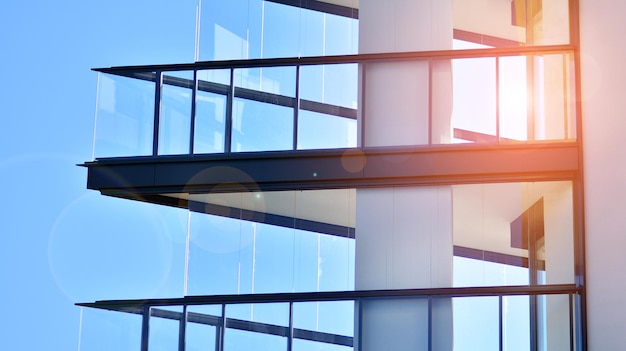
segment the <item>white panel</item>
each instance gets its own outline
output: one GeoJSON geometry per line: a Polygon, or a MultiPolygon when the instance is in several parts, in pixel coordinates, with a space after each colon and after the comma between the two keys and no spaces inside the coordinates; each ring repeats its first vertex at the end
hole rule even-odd
{"type": "Polygon", "coordinates": [[[626,323],[626,305],[623,300],[626,289],[626,277],[624,270],[626,259],[624,252],[626,245],[626,201],[626,163],[623,143],[626,126],[624,115],[626,108],[626,71],[624,67],[626,48],[623,44],[626,22],[624,18],[626,3],[613,0],[580,0],[582,109],[584,137],[585,209],[586,267],[588,350],[615,350],[626,344],[626,334],[623,327],[626,323]]]}
{"type": "Polygon", "coordinates": [[[393,227],[393,192],[388,189],[363,189],[356,192],[357,203],[356,224],[357,239],[355,245],[355,286],[356,290],[379,289],[389,288],[387,280],[387,251],[388,243],[393,227]]]}
{"type": "Polygon", "coordinates": [[[376,63],[368,64],[366,70],[365,129],[365,146],[408,145],[418,145],[428,143],[428,103],[429,99],[428,84],[428,66],[426,62],[398,62],[394,63],[376,63]]]}

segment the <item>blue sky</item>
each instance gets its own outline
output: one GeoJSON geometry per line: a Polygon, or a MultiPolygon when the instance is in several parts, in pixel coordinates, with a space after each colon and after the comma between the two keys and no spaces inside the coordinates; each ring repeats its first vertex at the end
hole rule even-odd
{"type": "Polygon", "coordinates": [[[97,75],[90,68],[116,65],[185,62],[193,61],[196,0],[170,1],[27,1],[0,1],[0,168],[1,190],[4,196],[0,218],[0,350],[76,350],[80,313],[73,303],[120,297],[122,288],[137,287],[136,294],[163,295],[169,287],[176,285],[177,274],[169,272],[164,277],[145,268],[171,254],[179,239],[178,219],[162,226],[158,218],[177,217],[179,213],[105,197],[86,189],[86,170],[75,165],[91,159],[97,75]],[[147,232],[136,230],[145,219],[153,219],[157,240],[146,241],[147,232]],[[116,272],[147,272],[143,282],[132,282],[116,272]],[[146,252],[147,261],[137,262],[130,253],[146,252]]]}

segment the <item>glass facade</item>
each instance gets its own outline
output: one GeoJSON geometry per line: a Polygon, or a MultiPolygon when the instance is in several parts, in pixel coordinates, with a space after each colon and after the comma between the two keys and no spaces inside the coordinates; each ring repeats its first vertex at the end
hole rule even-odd
{"type": "MultiPolygon", "coordinates": [[[[393,51],[379,53],[362,47],[372,29],[358,21],[360,17],[380,15],[354,1],[302,3],[297,1],[240,0],[228,2],[204,1],[199,4],[198,62],[191,64],[100,69],[93,166],[131,155],[156,164],[153,186],[147,190],[133,188],[138,199],[188,209],[183,296],[178,299],[100,302],[84,306],[118,311],[122,319],[134,317],[135,338],[120,349],[163,350],[377,350],[405,344],[426,350],[581,350],[581,234],[578,230],[580,169],[538,170],[529,162],[527,170],[493,173],[455,174],[437,163],[438,152],[460,153],[487,150],[539,150],[550,145],[578,147],[576,49],[571,42],[569,1],[505,1],[486,8],[481,0],[452,1],[450,41],[436,51],[397,50],[406,34],[400,31],[393,51]],[[423,167],[444,170],[444,174],[402,174],[413,165],[395,164],[389,172],[401,174],[388,178],[369,174],[364,165],[342,167],[355,175],[339,182],[304,183],[292,174],[310,171],[298,155],[320,155],[342,149],[381,158],[402,148],[433,155],[423,167]],[[181,179],[177,187],[161,185],[178,175],[158,173],[159,162],[192,162],[196,179],[181,179]],[[265,176],[263,159],[291,157],[280,170],[285,173],[278,185],[249,175],[265,176]],[[240,169],[213,165],[230,158],[241,160],[240,169]],[[218,177],[208,171],[222,170],[218,177]]],[[[332,169],[310,169],[312,179],[332,169]]],[[[135,198],[124,193],[105,189],[109,195],[135,198]]],[[[84,329],[84,346],[93,336],[84,329]]]]}

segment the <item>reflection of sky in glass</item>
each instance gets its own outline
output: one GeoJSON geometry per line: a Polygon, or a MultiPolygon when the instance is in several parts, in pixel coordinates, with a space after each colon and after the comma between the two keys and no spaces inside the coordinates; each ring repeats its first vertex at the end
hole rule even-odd
{"type": "MultiPolygon", "coordinates": [[[[354,241],[349,239],[331,237],[310,232],[196,214],[192,214],[187,290],[189,294],[211,294],[267,292],[347,290],[354,287],[354,241]]],[[[221,59],[346,54],[356,52],[357,28],[354,20],[253,0],[255,1],[211,2],[211,11],[203,11],[203,23],[217,22],[213,27],[203,26],[200,59],[221,59]],[[232,5],[247,9],[246,16],[233,15],[232,5]]],[[[98,125],[96,149],[107,156],[151,154],[154,83],[104,75],[100,82],[99,123],[107,112],[116,114],[115,121],[98,125]],[[109,137],[130,145],[109,146],[110,154],[101,146],[109,137]]],[[[495,135],[495,67],[493,59],[455,60],[455,127],[495,135]]],[[[293,124],[293,109],[242,99],[235,99],[233,120],[233,151],[281,150],[291,148],[293,124]]],[[[500,131],[502,138],[526,140],[526,93],[524,89],[526,77],[524,57],[512,57],[500,59],[500,131]]],[[[356,82],[356,65],[331,65],[301,68],[301,98],[356,109],[356,83],[345,89],[345,81],[356,82]]],[[[184,135],[189,130],[191,97],[189,89],[165,85],[162,90],[160,146],[159,154],[185,153],[190,142],[184,135]]],[[[498,317],[492,299],[455,299],[455,345],[466,345],[472,349],[484,349],[485,344],[493,344],[494,319],[498,317]],[[475,325],[488,326],[482,335],[470,331],[475,325]]],[[[356,147],[356,121],[302,110],[298,127],[298,148],[356,147]]],[[[194,148],[197,153],[223,152],[225,100],[223,95],[198,92],[194,148]]],[[[528,284],[525,269],[456,257],[454,261],[455,286],[528,284]]],[[[308,303],[295,306],[295,323],[305,328],[350,335],[352,331],[353,305],[349,303],[308,303]]],[[[240,87],[289,96],[295,96],[295,78],[291,68],[281,70],[265,69],[236,70],[235,84],[240,87]]],[[[528,297],[504,298],[506,345],[527,347],[528,297]]],[[[276,312],[268,306],[231,306],[227,311],[228,315],[277,323],[273,318],[285,319],[285,312],[276,312]]],[[[228,330],[227,345],[248,348],[251,344],[284,347],[284,339],[228,330]]],[[[154,317],[154,348],[171,343],[178,326],[154,317]]],[[[203,335],[211,327],[194,325],[189,335],[197,337],[199,344],[213,345],[214,340],[203,335]]],[[[207,75],[202,79],[228,84],[228,71],[207,75]]],[[[300,350],[318,349],[318,344],[296,341],[300,350]]],[[[170,286],[157,289],[157,294],[178,296],[170,286]]],[[[164,285],[175,285],[181,290],[180,279],[168,277],[164,285]]],[[[185,273],[180,269],[167,274],[178,277],[185,273]]],[[[181,245],[178,237],[177,247],[179,262],[181,245]]],[[[328,351],[343,348],[327,346],[328,351]]]]}

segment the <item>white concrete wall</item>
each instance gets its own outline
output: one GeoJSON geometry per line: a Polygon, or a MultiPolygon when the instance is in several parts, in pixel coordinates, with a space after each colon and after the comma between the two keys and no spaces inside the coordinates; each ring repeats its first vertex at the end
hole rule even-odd
{"type": "Polygon", "coordinates": [[[585,203],[587,302],[587,313],[589,350],[622,350],[626,344],[626,334],[623,329],[626,324],[626,305],[625,301],[626,281],[626,200],[626,153],[624,143],[626,132],[626,78],[624,34],[626,30],[626,22],[624,18],[625,2],[613,0],[580,0],[582,110],[584,141],[585,203]]]}
{"type": "MultiPolygon", "coordinates": [[[[357,290],[452,287],[452,191],[450,186],[435,187],[407,187],[372,189],[359,189],[357,193],[355,286],[357,290]]],[[[401,300],[367,302],[363,307],[362,322],[362,350],[427,350],[428,309],[427,300],[405,299],[401,300]]],[[[452,312],[450,299],[443,299],[433,305],[433,344],[436,350],[452,350],[452,312]]]]}
{"type": "MultiPolygon", "coordinates": [[[[355,289],[395,289],[452,286],[452,196],[451,187],[442,187],[410,187],[357,190],[356,211],[355,289]]],[[[433,87],[429,89],[428,62],[382,62],[365,65],[365,91],[361,91],[359,111],[366,116],[360,115],[358,121],[359,129],[365,128],[365,140],[359,140],[360,145],[371,146],[423,145],[428,143],[429,119],[428,101],[433,99],[434,142],[449,138],[451,111],[451,71],[449,62],[444,62],[433,69],[433,87]]],[[[452,0],[360,0],[359,53],[365,53],[452,49],[452,0]]],[[[359,350],[428,350],[428,304],[414,299],[390,301],[369,301],[362,305],[357,320],[361,320],[361,327],[356,329],[359,350]]],[[[450,299],[446,299],[433,306],[433,345],[435,350],[452,350],[452,315],[450,299]]]]}

